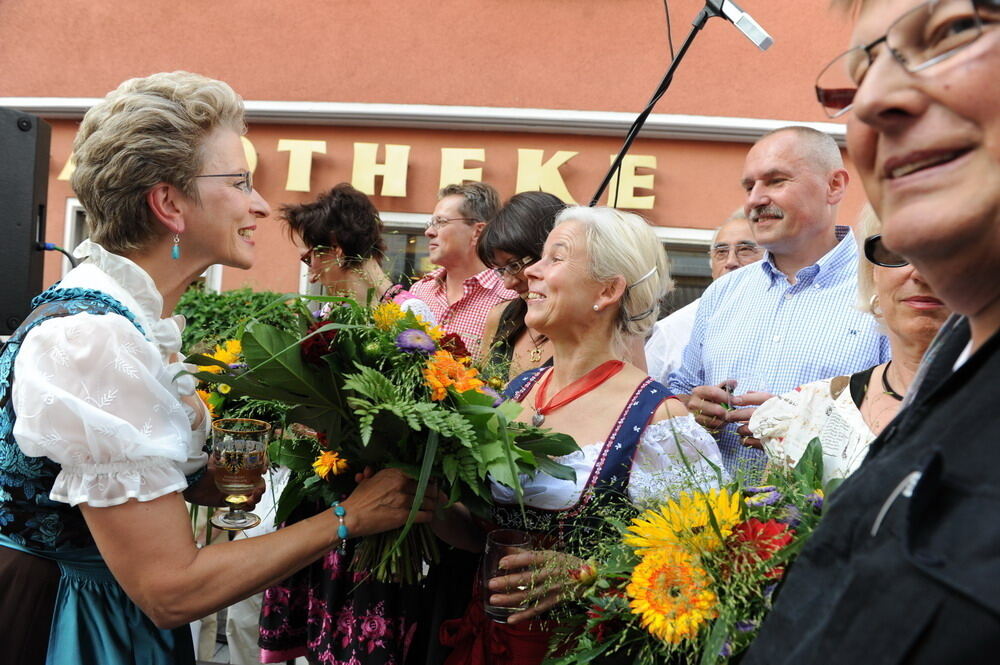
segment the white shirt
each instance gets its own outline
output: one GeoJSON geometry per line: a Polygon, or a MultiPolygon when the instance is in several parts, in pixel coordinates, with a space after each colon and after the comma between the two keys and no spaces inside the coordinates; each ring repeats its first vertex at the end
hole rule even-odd
{"type": "Polygon", "coordinates": [[[34,328],[25,338],[15,362],[12,402],[16,417],[13,435],[24,455],[50,458],[62,466],[49,496],[54,500],[74,505],[85,502],[94,507],[115,506],[135,497],[144,502],[187,487],[185,476],[205,465],[206,457],[202,450],[211,421],[204,406],[197,400],[199,413],[179,398],[194,394],[195,378],[176,375],[189,367],[178,361],[183,317],[160,318],[163,300],[150,276],[136,264],[89,241],[79,245],[75,255],[89,258],[62,280],[60,287],[100,290],[118,301],[133,313],[148,337],[144,337],[129,320],[116,314],[79,314],[49,319],[34,328]],[[192,430],[199,416],[203,425],[192,430]]]}
{"type": "Polygon", "coordinates": [[[651,335],[645,345],[645,352],[648,374],[662,384],[666,385],[670,374],[678,370],[682,363],[684,350],[691,336],[697,312],[699,298],[662,319],[655,324],[651,335]]]}
{"type": "MultiPolygon", "coordinates": [[[[721,470],[722,458],[715,440],[695,421],[693,416],[688,415],[659,421],[647,427],[638,444],[628,485],[628,494],[631,501],[640,506],[661,501],[684,492],[700,491],[718,487],[721,480],[712,465],[721,470]]],[[[576,483],[539,473],[532,476],[522,475],[521,480],[525,505],[546,510],[563,510],[575,506],[579,501],[598,458],[605,444],[599,443],[582,446],[580,450],[554,460],[574,469],[576,473],[576,483]]],[[[491,482],[492,496],[500,503],[512,504],[517,502],[513,489],[491,482]]]]}

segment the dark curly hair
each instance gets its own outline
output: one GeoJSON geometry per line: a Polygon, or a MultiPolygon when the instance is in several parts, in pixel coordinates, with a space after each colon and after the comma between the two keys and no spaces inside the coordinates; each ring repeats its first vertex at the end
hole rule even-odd
{"type": "Polygon", "coordinates": [[[539,191],[529,191],[512,196],[499,210],[482,232],[477,243],[477,255],[486,266],[494,266],[494,252],[499,251],[507,252],[517,259],[529,257],[537,261],[541,256],[542,249],[547,236],[553,227],[555,218],[565,205],[559,198],[551,194],[539,191]]]}
{"type": "Polygon", "coordinates": [[[381,264],[387,249],[381,235],[383,228],[377,209],[366,195],[347,183],[339,183],[328,192],[320,195],[315,201],[297,205],[281,206],[281,217],[286,223],[290,238],[300,237],[309,248],[320,247],[339,247],[343,252],[344,267],[354,267],[373,257],[381,264]]]}

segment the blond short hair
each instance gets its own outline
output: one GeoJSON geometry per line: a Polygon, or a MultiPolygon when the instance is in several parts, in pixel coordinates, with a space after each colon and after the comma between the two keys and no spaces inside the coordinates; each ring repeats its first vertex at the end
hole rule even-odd
{"type": "Polygon", "coordinates": [[[670,276],[667,254],[649,224],[640,216],[612,208],[575,206],[563,210],[556,219],[555,226],[570,221],[579,222],[585,229],[585,243],[590,259],[588,268],[591,278],[603,282],[622,276],[627,287],[620,303],[613,333],[613,344],[619,355],[624,354],[629,336],[636,335],[644,339],[655,322],[659,300],[673,288],[673,281],[670,276]]]}
{"type": "Polygon", "coordinates": [[[860,214],[855,229],[856,237],[859,247],[858,271],[857,276],[857,289],[858,295],[857,308],[864,312],[877,316],[873,303],[876,292],[874,278],[874,271],[875,267],[864,255],[864,243],[867,238],[873,235],[881,233],[882,227],[881,219],[877,216],[870,203],[866,203],[860,214]]]}
{"type": "Polygon", "coordinates": [[[127,80],[89,110],[85,115],[73,144],[75,164],[71,184],[86,211],[91,239],[115,254],[141,249],[163,232],[146,204],[145,196],[158,182],[174,185],[191,198],[198,200],[194,179],[202,169],[203,157],[201,147],[206,136],[221,126],[241,134],[245,132],[243,100],[226,83],[188,72],[178,71],[127,80]]]}

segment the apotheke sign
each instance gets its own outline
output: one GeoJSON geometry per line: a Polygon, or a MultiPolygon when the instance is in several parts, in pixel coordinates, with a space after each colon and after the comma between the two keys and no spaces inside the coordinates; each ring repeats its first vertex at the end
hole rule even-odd
{"type": "MultiPolygon", "coordinates": [[[[400,198],[407,198],[407,179],[410,160],[411,145],[354,142],[351,184],[366,194],[400,198]],[[380,186],[376,186],[377,176],[381,176],[380,186]],[[383,161],[377,161],[381,150],[383,161]]],[[[559,169],[580,153],[573,151],[560,150],[547,155],[545,150],[531,148],[517,148],[516,192],[540,190],[551,193],[570,203],[577,202],[568,190],[559,169]]],[[[620,183],[617,174],[608,187],[609,196],[617,192],[617,206],[623,208],[649,210],[655,206],[655,194],[639,194],[637,190],[651,191],[654,187],[654,180],[657,158],[653,155],[627,155],[620,169],[620,183]]],[[[286,192],[312,192],[311,179],[314,156],[327,154],[328,142],[324,140],[279,139],[273,145],[273,160],[287,159],[286,192]]],[[[487,158],[485,148],[457,148],[441,147],[439,160],[441,186],[457,182],[482,180],[483,166],[487,158]]],[[[242,137],[249,166],[255,172],[258,162],[258,148],[249,138],[242,137]]],[[[68,180],[74,167],[71,155],[59,175],[58,180],[68,180]]],[[[609,166],[616,156],[609,155],[609,166]]],[[[601,174],[595,174],[595,182],[599,181],[601,174]]]]}

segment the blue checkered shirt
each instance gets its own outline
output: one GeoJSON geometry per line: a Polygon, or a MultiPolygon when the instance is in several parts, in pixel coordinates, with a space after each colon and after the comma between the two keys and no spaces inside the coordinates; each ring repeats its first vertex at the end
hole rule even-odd
{"type": "MultiPolygon", "coordinates": [[[[777,395],[818,379],[850,374],[887,361],[890,356],[888,339],[880,332],[873,317],[856,309],[858,250],[850,227],[837,226],[838,244],[817,262],[798,271],[794,286],[775,265],[769,251],[763,260],[723,276],[710,285],[701,299],[690,341],[684,350],[682,367],[669,376],[669,388],[676,394],[690,394],[697,385],[716,385],[728,379],[737,380],[736,395],[751,391],[766,391],[777,395]]],[[[761,474],[766,458],[762,452],[742,446],[732,424],[722,430],[719,443],[726,469],[734,474],[741,470],[749,479],[761,474]]]]}

